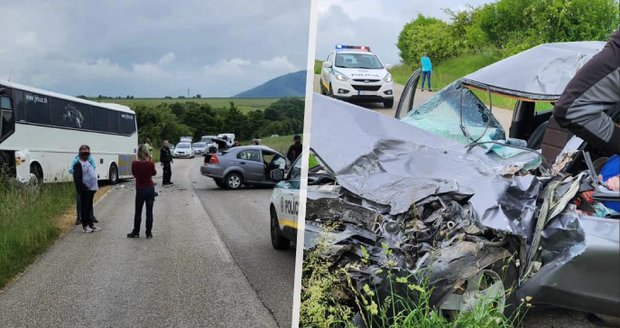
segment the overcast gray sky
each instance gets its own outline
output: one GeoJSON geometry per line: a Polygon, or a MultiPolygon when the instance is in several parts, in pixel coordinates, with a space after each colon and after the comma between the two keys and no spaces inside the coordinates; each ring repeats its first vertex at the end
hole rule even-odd
{"type": "Polygon", "coordinates": [[[412,20],[419,14],[439,18],[447,21],[448,17],[441,9],[448,8],[456,11],[466,9],[468,5],[478,6],[485,3],[492,2],[491,0],[392,0],[388,1],[372,0],[318,0],[318,17],[316,55],[317,59],[324,59],[337,43],[359,45],[367,45],[387,64],[396,64],[400,62],[399,51],[396,45],[398,36],[404,25],[412,20]]]}
{"type": "Polygon", "coordinates": [[[6,80],[12,70],[11,81],[72,95],[126,95],[159,97],[185,95],[189,87],[191,94],[199,93],[204,96],[230,96],[280,75],[306,68],[310,2],[306,0],[229,0],[225,1],[209,0],[125,0],[119,1],[30,0],[3,2],[0,38],[0,79],[6,80]]]}

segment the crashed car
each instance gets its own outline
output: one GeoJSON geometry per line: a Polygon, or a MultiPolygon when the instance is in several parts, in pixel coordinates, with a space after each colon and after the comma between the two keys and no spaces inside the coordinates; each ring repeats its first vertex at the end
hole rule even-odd
{"type": "MultiPolygon", "coordinates": [[[[556,124],[550,110],[540,110],[542,104],[556,101],[576,71],[605,45],[601,42],[572,42],[542,45],[495,63],[454,82],[417,107],[413,105],[420,72],[415,72],[406,85],[396,111],[397,120],[347,103],[334,101],[321,95],[314,95],[313,104],[311,149],[331,179],[308,186],[304,249],[313,249],[324,236],[330,245],[324,255],[336,266],[348,267],[354,288],[343,282],[341,289],[356,288],[358,293],[365,284],[384,291],[389,290],[384,268],[388,267],[401,276],[424,277],[432,288],[431,304],[442,312],[470,310],[477,301],[490,297],[507,313],[514,310],[521,299],[531,305],[545,305],[620,317],[620,215],[613,209],[620,200],[618,191],[609,190],[599,177],[601,170],[611,161],[556,124]],[[482,94],[499,94],[517,99],[508,136],[489,108],[475,93],[482,94]]],[[[616,107],[608,113],[617,122],[620,108],[616,107]]]]}

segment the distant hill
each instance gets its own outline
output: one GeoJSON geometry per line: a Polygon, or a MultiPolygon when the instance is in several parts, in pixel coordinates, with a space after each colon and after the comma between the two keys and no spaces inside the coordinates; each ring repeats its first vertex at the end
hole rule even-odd
{"type": "Polygon", "coordinates": [[[288,97],[301,97],[305,96],[306,76],[306,70],[299,71],[280,76],[268,81],[263,84],[235,95],[234,98],[255,98],[288,97]]]}

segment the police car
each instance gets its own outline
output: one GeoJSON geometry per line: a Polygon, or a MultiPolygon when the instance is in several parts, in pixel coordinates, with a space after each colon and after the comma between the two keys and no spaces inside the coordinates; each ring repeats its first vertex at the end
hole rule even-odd
{"type": "Polygon", "coordinates": [[[386,108],[392,108],[394,100],[393,79],[387,68],[373,52],[366,46],[337,45],[335,50],[331,51],[327,58],[323,63],[320,79],[320,88],[322,94],[327,95],[344,100],[356,101],[382,102],[386,108]]]}
{"type": "Polygon", "coordinates": [[[277,250],[287,250],[291,243],[296,241],[298,222],[299,200],[299,193],[301,173],[302,156],[299,156],[287,171],[280,169],[273,169],[270,174],[272,180],[279,181],[274,187],[271,198],[270,211],[270,228],[271,240],[273,248],[277,250]]]}

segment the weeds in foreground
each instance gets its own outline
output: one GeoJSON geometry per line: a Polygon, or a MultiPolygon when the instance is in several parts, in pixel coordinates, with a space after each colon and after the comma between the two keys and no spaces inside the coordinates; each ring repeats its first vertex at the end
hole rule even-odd
{"type": "MultiPolygon", "coordinates": [[[[384,276],[387,280],[383,291],[366,283],[358,290],[348,270],[357,267],[361,263],[350,263],[343,267],[337,268],[324,257],[325,251],[329,250],[328,240],[322,237],[317,247],[305,254],[302,284],[300,323],[303,327],[410,327],[437,327],[460,328],[470,327],[491,328],[506,328],[520,325],[520,315],[516,314],[509,319],[495,306],[496,300],[482,299],[477,302],[471,311],[454,313],[446,316],[431,304],[432,287],[424,278],[409,276],[405,277],[397,275],[389,261],[386,268],[377,270],[374,274],[384,276]]],[[[361,265],[368,262],[368,252],[362,248],[361,265]]],[[[384,250],[389,258],[391,254],[386,244],[384,250]]]]}
{"type": "Polygon", "coordinates": [[[55,219],[66,210],[75,200],[75,191],[73,185],[69,183],[45,185],[39,190],[13,184],[4,179],[0,185],[0,288],[6,285],[9,280],[24,269],[59,236],[60,230],[55,219]]]}

